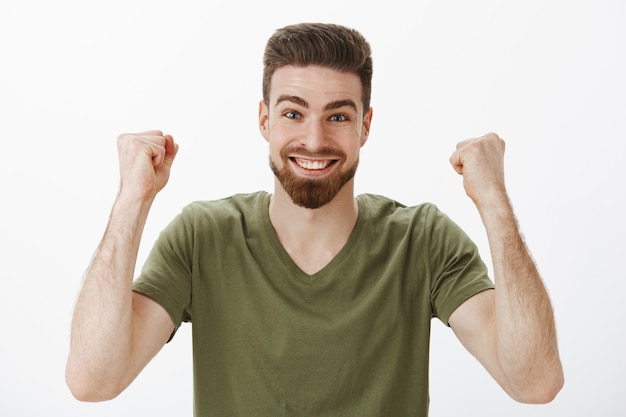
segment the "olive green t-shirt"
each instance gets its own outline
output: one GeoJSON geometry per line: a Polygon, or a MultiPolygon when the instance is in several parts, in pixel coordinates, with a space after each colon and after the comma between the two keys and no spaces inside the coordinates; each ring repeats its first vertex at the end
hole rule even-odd
{"type": "Polygon", "coordinates": [[[280,416],[315,417],[379,417],[426,416],[428,412],[428,373],[430,325],[432,317],[437,317],[446,324],[451,313],[466,299],[493,286],[475,246],[460,228],[431,204],[407,207],[384,197],[366,194],[357,197],[359,213],[357,222],[347,243],[330,263],[313,275],[306,274],[293,262],[278,240],[269,218],[269,193],[260,192],[233,196],[222,200],[189,204],[160,234],[133,289],[156,300],[166,309],[177,326],[186,321],[192,321],[194,378],[194,408],[196,416],[276,417],[280,416]]]}

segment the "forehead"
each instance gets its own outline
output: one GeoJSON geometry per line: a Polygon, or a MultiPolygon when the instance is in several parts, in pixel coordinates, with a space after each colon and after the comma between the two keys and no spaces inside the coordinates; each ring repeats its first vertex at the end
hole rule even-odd
{"type": "Polygon", "coordinates": [[[325,105],[333,101],[350,99],[361,107],[362,86],[359,76],[353,73],[339,72],[325,67],[315,66],[284,66],[275,71],[272,77],[270,95],[270,106],[275,106],[277,98],[283,95],[297,96],[309,103],[312,107],[325,105]]]}

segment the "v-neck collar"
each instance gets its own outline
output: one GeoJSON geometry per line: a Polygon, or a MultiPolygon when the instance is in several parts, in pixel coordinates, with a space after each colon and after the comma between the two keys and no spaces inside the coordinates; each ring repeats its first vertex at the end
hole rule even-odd
{"type": "Polygon", "coordinates": [[[271,222],[269,214],[270,193],[265,193],[259,201],[261,207],[259,208],[262,215],[262,226],[264,234],[268,237],[274,248],[276,254],[294,273],[301,280],[309,284],[313,284],[324,279],[329,275],[345,260],[357,243],[365,225],[366,219],[366,205],[364,201],[357,197],[358,211],[357,220],[347,242],[332,260],[320,270],[313,274],[308,274],[301,269],[293,260],[280,242],[271,222]]]}

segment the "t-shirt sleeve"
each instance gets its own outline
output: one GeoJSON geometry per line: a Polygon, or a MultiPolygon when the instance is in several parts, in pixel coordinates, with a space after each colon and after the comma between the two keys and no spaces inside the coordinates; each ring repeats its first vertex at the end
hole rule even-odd
{"type": "Polygon", "coordinates": [[[160,234],[153,246],[144,264],[140,274],[133,283],[133,290],[151,298],[160,304],[168,313],[172,319],[177,329],[182,322],[191,321],[190,309],[191,299],[192,266],[193,256],[193,229],[192,225],[193,219],[191,209],[185,208],[160,234]]]}
{"type": "Polygon", "coordinates": [[[461,304],[472,296],[488,289],[494,288],[494,284],[489,277],[487,268],[480,256],[476,245],[459,226],[443,213],[433,206],[430,211],[430,247],[431,299],[433,316],[438,317],[445,325],[449,326],[449,317],[461,304]]]}

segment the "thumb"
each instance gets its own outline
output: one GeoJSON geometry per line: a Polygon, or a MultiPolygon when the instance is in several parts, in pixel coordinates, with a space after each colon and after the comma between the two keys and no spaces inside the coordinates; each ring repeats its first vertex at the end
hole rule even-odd
{"type": "Polygon", "coordinates": [[[165,143],[165,152],[164,163],[169,167],[171,166],[177,154],[180,146],[176,143],[171,135],[164,135],[165,143]]]}
{"type": "Polygon", "coordinates": [[[449,160],[454,169],[459,175],[463,175],[463,163],[461,159],[461,154],[460,150],[456,150],[451,156],[449,160]]]}

